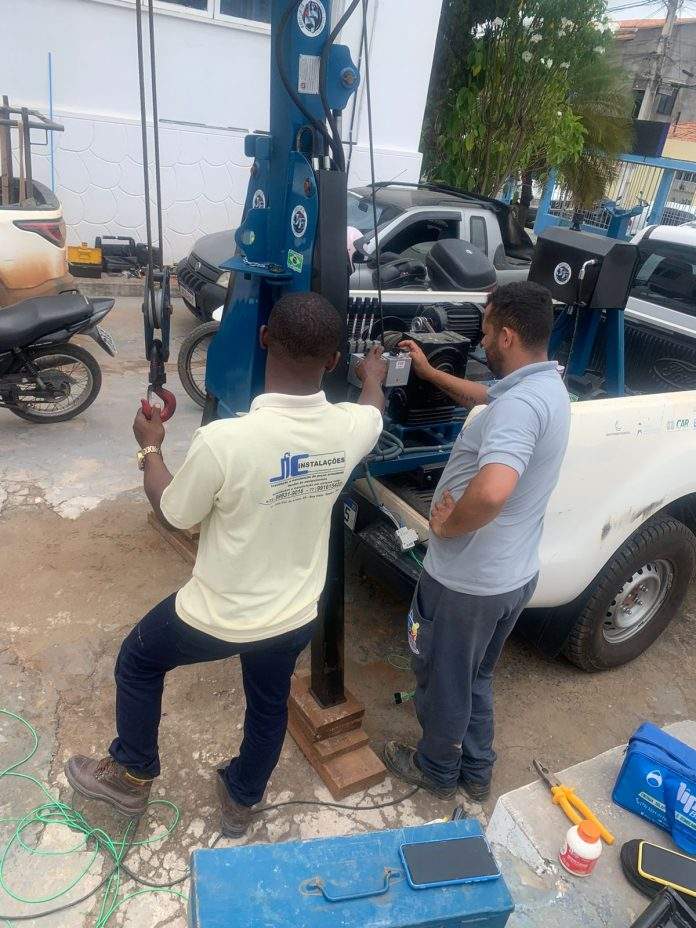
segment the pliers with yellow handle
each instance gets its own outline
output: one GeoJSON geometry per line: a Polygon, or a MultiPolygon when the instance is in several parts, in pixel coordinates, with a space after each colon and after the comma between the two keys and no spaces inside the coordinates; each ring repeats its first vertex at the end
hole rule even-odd
{"type": "Polygon", "coordinates": [[[577,796],[572,788],[564,785],[555,777],[541,761],[534,759],[533,764],[538,774],[546,783],[551,791],[554,803],[560,807],[570,821],[577,825],[584,820],[588,820],[596,824],[605,843],[609,845],[614,844],[615,838],[597,818],[587,805],[577,796]]]}

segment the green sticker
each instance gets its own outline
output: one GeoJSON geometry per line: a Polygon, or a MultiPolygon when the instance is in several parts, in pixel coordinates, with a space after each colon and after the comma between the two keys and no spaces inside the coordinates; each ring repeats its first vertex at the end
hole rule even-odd
{"type": "Polygon", "coordinates": [[[303,255],[291,249],[288,251],[287,266],[296,273],[301,273],[303,268],[304,260],[303,255]]]}

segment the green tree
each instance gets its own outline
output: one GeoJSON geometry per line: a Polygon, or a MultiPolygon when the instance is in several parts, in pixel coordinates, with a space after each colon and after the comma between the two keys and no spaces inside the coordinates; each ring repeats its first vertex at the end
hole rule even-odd
{"type": "Polygon", "coordinates": [[[578,210],[593,207],[602,197],[615,177],[617,157],[630,148],[633,138],[631,115],[634,101],[628,76],[613,54],[608,53],[596,60],[586,63],[576,71],[573,77],[569,102],[580,121],[584,134],[583,150],[578,158],[560,162],[557,166],[562,180],[570,193],[574,207],[578,210]]]}
{"type": "MultiPolygon", "coordinates": [[[[434,118],[428,124],[426,171],[429,178],[495,196],[507,179],[532,170],[538,174],[553,166],[561,166],[569,184],[573,166],[579,163],[594,122],[589,106],[593,95],[573,93],[577,75],[591,74],[593,68],[606,70],[603,62],[614,37],[604,19],[605,0],[507,0],[493,17],[470,26],[468,49],[464,60],[452,65],[450,82],[439,80],[446,89],[434,118]]],[[[594,157],[600,150],[593,142],[590,150],[594,157]]],[[[476,19],[470,6],[468,21],[476,19]]]]}
{"type": "Polygon", "coordinates": [[[438,137],[446,120],[453,92],[457,93],[466,81],[468,70],[468,57],[474,41],[471,31],[474,23],[497,16],[507,5],[507,0],[443,0],[439,29],[434,55],[422,136],[422,149],[424,153],[424,169],[427,174],[437,162],[438,137]]]}

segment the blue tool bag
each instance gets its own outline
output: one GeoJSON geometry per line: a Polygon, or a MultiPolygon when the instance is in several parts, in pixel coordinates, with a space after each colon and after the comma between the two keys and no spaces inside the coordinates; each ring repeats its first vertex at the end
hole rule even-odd
{"type": "Polygon", "coordinates": [[[614,802],[669,832],[678,848],[691,855],[696,854],[696,751],[651,723],[644,723],[634,733],[629,741],[624,761],[615,784],[612,797],[614,802]]]}

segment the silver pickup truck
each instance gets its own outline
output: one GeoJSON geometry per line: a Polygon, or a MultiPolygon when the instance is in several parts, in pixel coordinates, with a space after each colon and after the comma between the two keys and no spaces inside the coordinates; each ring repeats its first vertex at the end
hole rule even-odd
{"type": "MultiPolygon", "coordinates": [[[[360,232],[359,252],[350,281],[351,291],[372,289],[375,267],[374,214],[376,210],[382,267],[391,260],[401,258],[423,266],[433,245],[443,239],[459,239],[472,243],[487,257],[495,269],[498,284],[527,278],[534,245],[527,232],[520,226],[508,205],[498,200],[433,186],[392,183],[377,184],[374,195],[371,187],[352,188],[348,195],[347,225],[360,232]]],[[[190,254],[179,262],[176,269],[181,295],[190,311],[203,321],[209,321],[214,310],[223,303],[230,274],[219,265],[235,253],[234,229],[204,236],[196,242],[190,254]]]]}
{"type": "Polygon", "coordinates": [[[375,263],[374,208],[376,208],[382,266],[390,259],[407,259],[423,265],[433,244],[443,239],[460,239],[475,245],[488,259],[494,267],[498,284],[527,278],[533,251],[533,243],[527,232],[519,225],[510,207],[501,201],[437,186],[402,184],[392,182],[364,188],[353,188],[348,195],[348,225],[364,234],[358,248],[365,260],[356,263],[350,284],[352,290],[369,289],[373,286],[375,263]]]}

